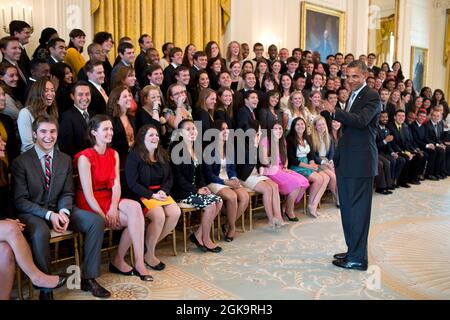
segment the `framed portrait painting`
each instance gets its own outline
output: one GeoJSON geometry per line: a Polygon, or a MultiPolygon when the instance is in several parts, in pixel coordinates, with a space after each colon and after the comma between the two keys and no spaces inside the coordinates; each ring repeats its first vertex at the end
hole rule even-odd
{"type": "Polygon", "coordinates": [[[300,36],[301,34],[300,44],[303,49],[313,51],[317,51],[320,53],[322,61],[324,61],[328,55],[337,53],[338,52],[345,52],[345,39],[344,35],[345,21],[345,13],[340,11],[319,6],[311,4],[306,2],[302,2],[301,11],[301,25],[300,36]]]}
{"type": "Polygon", "coordinates": [[[419,92],[426,84],[427,71],[428,63],[428,49],[416,47],[411,47],[411,54],[410,75],[413,80],[414,88],[419,92]]]}

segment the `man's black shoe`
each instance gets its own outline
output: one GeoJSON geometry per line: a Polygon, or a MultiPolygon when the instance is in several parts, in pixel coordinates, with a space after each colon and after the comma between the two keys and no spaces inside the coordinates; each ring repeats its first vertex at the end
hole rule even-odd
{"type": "Polygon", "coordinates": [[[92,293],[94,297],[105,298],[109,298],[111,295],[111,293],[103,287],[94,279],[81,279],[81,290],[84,291],[88,291],[92,293]]]}
{"type": "Polygon", "coordinates": [[[347,254],[346,252],[344,253],[339,253],[334,255],[333,257],[336,259],[343,260],[341,259],[345,259],[347,258],[347,254]]]}
{"type": "Polygon", "coordinates": [[[348,261],[345,259],[337,259],[332,262],[334,266],[340,267],[346,269],[353,269],[362,271],[366,271],[368,267],[366,263],[354,262],[348,261]]]}

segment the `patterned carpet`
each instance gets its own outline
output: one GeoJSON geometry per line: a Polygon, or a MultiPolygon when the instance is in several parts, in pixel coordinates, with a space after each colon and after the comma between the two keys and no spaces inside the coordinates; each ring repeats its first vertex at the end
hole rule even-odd
{"type": "MultiPolygon", "coordinates": [[[[255,214],[253,231],[238,234],[235,240],[230,243],[219,241],[224,250],[219,254],[198,252],[191,243],[187,254],[179,253],[176,257],[172,255],[169,241],[158,246],[158,255],[168,265],[164,271],[152,271],[155,281],[151,283],[142,282],[136,277],[117,276],[106,272],[107,259],[105,259],[104,272],[99,281],[113,293],[113,299],[175,299],[179,300],[190,299],[198,300],[209,299],[312,299],[390,300],[401,299],[450,299],[450,196],[450,178],[439,182],[427,181],[410,189],[397,189],[393,195],[387,196],[375,194],[374,199],[369,247],[369,272],[341,270],[331,264],[333,254],[346,249],[344,242],[339,212],[327,198],[323,201],[318,220],[297,213],[301,220],[275,232],[265,227],[264,213],[255,214]]],[[[54,294],[56,299],[93,299],[91,295],[75,290],[60,290],[54,294]]],[[[178,241],[178,251],[182,249],[182,241],[178,241]]]]}

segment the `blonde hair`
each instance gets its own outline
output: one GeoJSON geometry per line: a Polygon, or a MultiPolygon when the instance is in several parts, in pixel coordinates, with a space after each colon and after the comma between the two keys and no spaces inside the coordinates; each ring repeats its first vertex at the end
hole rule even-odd
{"type": "Polygon", "coordinates": [[[151,91],[157,91],[158,93],[160,92],[160,88],[156,86],[152,85],[146,85],[142,90],[140,94],[140,101],[142,102],[142,106],[144,106],[147,104],[148,96],[151,91]]]}
{"type": "Polygon", "coordinates": [[[232,56],[231,49],[231,45],[233,44],[237,44],[239,48],[238,61],[242,61],[243,60],[242,55],[241,47],[239,43],[240,42],[235,41],[231,41],[228,45],[227,47],[226,58],[227,61],[231,62],[231,54],[232,56]]]}
{"type": "Polygon", "coordinates": [[[311,138],[312,148],[314,152],[318,152],[320,149],[321,141],[320,137],[325,144],[327,152],[329,151],[331,142],[330,141],[330,137],[328,132],[328,128],[326,124],[326,120],[325,118],[321,116],[317,116],[313,121],[313,125],[311,129],[311,138]],[[322,136],[321,138],[316,128],[316,125],[318,121],[324,121],[325,123],[325,131],[322,136]]]}
{"type": "Polygon", "coordinates": [[[295,95],[300,95],[302,99],[302,104],[299,109],[299,110],[303,117],[305,118],[305,113],[304,115],[303,109],[305,104],[305,100],[301,91],[297,90],[295,90],[290,94],[288,102],[288,108],[290,111],[293,118],[295,118],[295,108],[293,105],[292,101],[295,95]]]}

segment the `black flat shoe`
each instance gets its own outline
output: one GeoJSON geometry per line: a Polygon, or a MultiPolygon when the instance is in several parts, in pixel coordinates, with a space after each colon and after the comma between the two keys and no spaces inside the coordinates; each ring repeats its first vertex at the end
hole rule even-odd
{"type": "Polygon", "coordinates": [[[206,250],[210,252],[216,253],[220,253],[222,250],[223,249],[219,246],[218,246],[214,248],[209,248],[205,246],[206,250]]]}
{"type": "Polygon", "coordinates": [[[196,237],[194,233],[193,233],[189,236],[189,240],[195,244],[199,250],[203,252],[207,252],[208,251],[206,247],[205,246],[200,244],[196,237]]]}
{"type": "Polygon", "coordinates": [[[231,242],[235,239],[233,237],[229,237],[226,231],[226,226],[224,223],[221,228],[222,228],[222,232],[224,237],[224,240],[227,242],[231,242]]]}
{"type": "Polygon", "coordinates": [[[294,218],[289,217],[287,213],[288,212],[284,212],[284,214],[287,218],[289,221],[294,222],[298,222],[299,220],[298,218],[294,216],[294,218]]]}
{"type": "Polygon", "coordinates": [[[133,274],[133,270],[127,271],[129,272],[124,272],[119,269],[111,263],[109,265],[109,272],[126,276],[132,276],[133,274]]]}
{"type": "Polygon", "coordinates": [[[33,285],[33,286],[36,290],[40,290],[41,292],[46,293],[50,292],[53,290],[57,289],[61,287],[65,284],[67,280],[67,276],[65,275],[58,275],[59,279],[57,285],[54,287],[50,288],[37,286],[33,285]]]}
{"type": "Polygon", "coordinates": [[[138,276],[142,281],[146,281],[149,282],[153,281],[153,277],[150,275],[142,275],[138,272],[136,268],[132,269],[133,275],[138,276]]]}
{"type": "Polygon", "coordinates": [[[157,265],[153,266],[148,263],[144,260],[145,265],[150,268],[157,271],[161,271],[165,269],[166,265],[162,262],[159,262],[157,265]]]}

